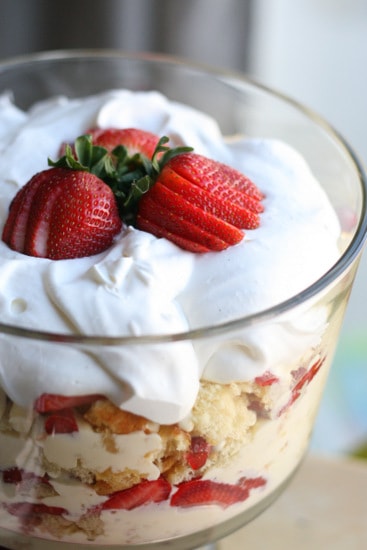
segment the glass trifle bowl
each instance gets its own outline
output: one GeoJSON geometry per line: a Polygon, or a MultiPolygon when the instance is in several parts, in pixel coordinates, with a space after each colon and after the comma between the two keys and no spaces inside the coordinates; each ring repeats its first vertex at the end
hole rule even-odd
{"type": "MultiPolygon", "coordinates": [[[[162,56],[105,51],[63,51],[38,54],[3,62],[0,67],[1,174],[0,313],[0,543],[8,548],[157,548],[190,549],[209,544],[247,523],[268,507],[284,489],[305,455],[366,234],[365,180],[361,166],[347,144],[321,119],[293,101],[242,76],[162,56]],[[107,249],[80,257],[55,258],[19,249],[3,230],[19,190],[36,174],[49,168],[47,158],[57,159],[76,138],[95,131],[132,128],[168,137],[172,145],[194,147],[177,155],[199,155],[236,169],[259,189],[258,225],[241,231],[241,241],[218,250],[190,250],[170,233],[123,222],[107,249]]],[[[179,225],[187,210],[180,207],[179,225]]],[[[159,178],[144,196],[158,187],[159,178]]],[[[46,233],[55,227],[49,218],[46,233]]],[[[77,148],[68,148],[75,158],[77,148]]]]}

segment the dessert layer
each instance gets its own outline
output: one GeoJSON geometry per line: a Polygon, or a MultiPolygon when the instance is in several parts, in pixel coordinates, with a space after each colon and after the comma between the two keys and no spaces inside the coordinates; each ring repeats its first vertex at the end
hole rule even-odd
{"type": "MultiPolygon", "coordinates": [[[[91,127],[137,127],[170,137],[173,144],[190,144],[197,152],[231,165],[250,177],[265,196],[260,228],[247,232],[242,242],[220,253],[194,254],[182,250],[166,240],[129,227],[124,229],[111,248],[98,256],[56,262],[15,253],[0,241],[0,315],[3,323],[54,332],[110,336],[175,333],[232,320],[267,308],[295,295],[324,274],[338,258],[339,224],[327,198],[302,158],[286,144],[270,140],[223,136],[214,120],[190,107],[172,102],[156,92],[135,93],[116,89],[97,96],[70,100],[61,96],[38,104],[28,112],[20,111],[6,94],[0,99],[0,145],[0,230],[3,225],[10,202],[18,189],[36,172],[45,168],[47,157],[56,158],[61,142],[71,141],[91,127]]],[[[283,365],[312,345],[317,345],[326,319],[326,311],[322,308],[295,320],[292,315],[278,321],[232,334],[230,341],[216,337],[201,341],[185,341],[161,345],[87,350],[55,343],[50,345],[1,337],[0,385],[14,402],[29,408],[41,393],[68,395],[101,393],[126,410],[160,423],[173,423],[185,419],[195,402],[200,378],[221,383],[250,380],[271,370],[281,375],[283,365]]]]}

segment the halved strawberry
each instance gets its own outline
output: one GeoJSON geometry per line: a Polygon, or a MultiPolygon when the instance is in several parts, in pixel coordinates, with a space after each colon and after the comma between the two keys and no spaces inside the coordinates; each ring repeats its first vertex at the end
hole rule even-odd
{"type": "Polygon", "coordinates": [[[157,503],[168,499],[172,487],[168,481],[161,477],[156,480],[149,481],[145,480],[132,487],[115,493],[106,501],[102,504],[102,509],[105,510],[121,509],[130,510],[143,505],[154,502],[157,503]]]}
{"type": "Polygon", "coordinates": [[[58,260],[82,257],[99,253],[111,246],[114,238],[121,229],[122,223],[114,195],[109,186],[93,174],[84,171],[61,168],[51,168],[34,176],[18,193],[10,207],[10,212],[4,228],[2,238],[11,248],[28,255],[58,260]]]}
{"type": "Polygon", "coordinates": [[[185,507],[189,507],[201,505],[218,505],[224,508],[247,499],[250,495],[251,490],[262,486],[266,484],[265,478],[260,477],[254,478],[243,478],[236,484],[221,483],[210,480],[196,479],[181,483],[177,490],[173,495],[170,502],[171,506],[185,507]]]}
{"type": "Polygon", "coordinates": [[[93,394],[76,396],[65,396],[54,394],[45,393],[40,395],[35,402],[34,407],[35,411],[42,414],[81,406],[88,405],[99,399],[106,399],[101,395],[97,394],[93,394]]]}

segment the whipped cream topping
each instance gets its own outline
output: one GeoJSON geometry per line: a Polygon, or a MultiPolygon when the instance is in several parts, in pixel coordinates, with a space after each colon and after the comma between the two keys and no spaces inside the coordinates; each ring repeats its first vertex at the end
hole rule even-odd
{"type": "MultiPolygon", "coordinates": [[[[280,141],[223,136],[214,119],[187,106],[172,102],[157,92],[137,92],[114,90],[99,95],[77,99],[58,97],[37,104],[27,112],[20,111],[5,93],[0,99],[0,231],[4,225],[9,205],[17,190],[37,172],[47,168],[47,157],[56,158],[61,142],[73,140],[93,126],[137,127],[170,137],[173,143],[193,146],[196,152],[233,166],[251,178],[265,195],[260,228],[247,232],[242,242],[220,253],[194,254],[182,250],[168,241],[129,227],[124,229],[111,248],[96,256],[81,259],[52,261],[19,254],[0,241],[0,316],[2,323],[59,333],[107,336],[169,334],[221,323],[265,309],[295,295],[321,277],[338,259],[339,222],[325,194],[300,155],[280,141]]],[[[43,392],[67,395],[103,393],[119,406],[162,423],[173,423],[187,417],[197,394],[200,377],[225,382],[250,379],[270,369],[275,370],[294,357],[294,353],[318,342],[319,333],[326,320],[326,310],[305,314],[297,323],[287,318],[272,325],[252,328],[231,336],[231,341],[219,337],[193,342],[186,341],[156,345],[96,348],[75,347],[65,344],[39,342],[1,336],[0,384],[11,399],[22,406],[29,406],[43,392]]]]}

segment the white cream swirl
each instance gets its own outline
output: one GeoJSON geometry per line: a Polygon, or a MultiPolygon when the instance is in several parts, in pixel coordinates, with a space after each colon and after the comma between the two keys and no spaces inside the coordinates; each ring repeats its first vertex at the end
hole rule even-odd
{"type": "MultiPolygon", "coordinates": [[[[234,166],[251,177],[266,196],[260,229],[248,232],[240,244],[220,253],[197,255],[182,251],[170,242],[131,228],[124,229],[111,248],[98,256],[55,262],[17,254],[0,241],[0,315],[3,323],[59,333],[115,336],[176,333],[241,317],[274,305],[298,293],[326,272],[338,258],[339,224],[326,196],[300,156],[285,144],[278,141],[242,138],[226,140],[213,119],[186,106],[171,102],[157,92],[133,92],[118,90],[80,99],[54,98],[36,105],[27,114],[18,109],[7,95],[0,97],[0,227],[2,231],[9,204],[16,191],[35,173],[47,167],[47,157],[56,157],[61,141],[70,141],[93,126],[138,127],[171,137],[174,142],[191,144],[198,152],[234,166]]],[[[253,329],[224,342],[218,338],[194,343],[185,341],[158,345],[98,348],[73,347],[62,343],[33,342],[2,335],[0,341],[0,384],[11,398],[20,405],[28,406],[43,392],[71,395],[101,392],[127,409],[162,423],[174,423],[188,415],[196,396],[200,377],[226,382],[250,378],[290,358],[299,338],[306,347],[316,339],[314,327],[324,322],[323,315],[297,326],[291,323],[253,329]]]]}

